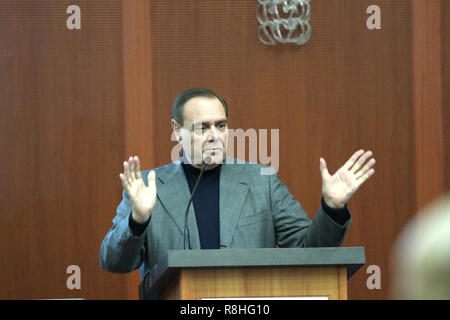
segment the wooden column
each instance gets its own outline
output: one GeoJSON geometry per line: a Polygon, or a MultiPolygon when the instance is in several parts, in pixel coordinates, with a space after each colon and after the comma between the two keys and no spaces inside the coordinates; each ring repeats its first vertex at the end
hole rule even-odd
{"type": "Polygon", "coordinates": [[[441,39],[441,61],[442,107],[443,132],[444,160],[444,190],[449,193],[450,189],[450,55],[448,54],[450,51],[450,21],[449,17],[450,9],[450,1],[441,1],[441,17],[440,21],[441,25],[440,33],[441,39]]]}
{"type": "MultiPolygon", "coordinates": [[[[124,109],[125,147],[124,162],[131,156],[138,155],[141,161],[142,169],[153,168],[154,166],[153,130],[154,130],[152,113],[151,94],[151,66],[150,33],[149,0],[139,0],[127,1],[123,0],[123,52],[124,74],[124,94],[125,98],[124,109]]],[[[129,280],[128,289],[128,298],[137,300],[138,296],[137,288],[140,281],[139,273],[136,271],[127,276],[129,280]]]]}
{"type": "Polygon", "coordinates": [[[441,67],[440,10],[440,0],[414,0],[413,5],[413,48],[414,70],[414,99],[416,162],[416,177],[417,209],[419,210],[431,201],[442,195],[444,188],[444,164],[443,141],[442,112],[441,67]]]}

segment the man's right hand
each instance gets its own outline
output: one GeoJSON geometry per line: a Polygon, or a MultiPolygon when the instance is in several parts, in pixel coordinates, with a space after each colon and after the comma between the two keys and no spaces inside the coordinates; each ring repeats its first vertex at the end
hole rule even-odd
{"type": "Polygon", "coordinates": [[[148,175],[148,188],[144,183],[140,169],[140,163],[139,159],[136,155],[135,157],[130,157],[128,162],[126,161],[123,163],[124,167],[124,173],[119,174],[123,186],[129,196],[133,210],[132,216],[135,221],[139,223],[144,223],[149,219],[156,202],[156,194],[155,171],[150,171],[148,175]]]}

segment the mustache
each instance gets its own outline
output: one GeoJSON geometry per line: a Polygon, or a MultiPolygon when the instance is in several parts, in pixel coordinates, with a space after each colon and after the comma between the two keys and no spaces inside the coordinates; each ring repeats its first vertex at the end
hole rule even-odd
{"type": "Polygon", "coordinates": [[[204,151],[215,149],[218,149],[223,150],[224,148],[224,144],[220,141],[214,141],[213,143],[207,145],[203,148],[203,152],[204,151]]]}
{"type": "Polygon", "coordinates": [[[218,149],[223,150],[223,146],[222,145],[219,145],[215,146],[209,146],[204,148],[203,151],[213,150],[214,149],[218,149]]]}

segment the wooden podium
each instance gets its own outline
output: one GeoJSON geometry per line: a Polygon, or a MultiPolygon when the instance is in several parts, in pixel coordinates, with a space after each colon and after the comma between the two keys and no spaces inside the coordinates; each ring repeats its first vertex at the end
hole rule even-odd
{"type": "Polygon", "coordinates": [[[294,248],[197,250],[178,250],[168,251],[144,278],[139,287],[139,299],[180,299],[235,298],[278,298],[285,299],[294,298],[347,299],[347,281],[365,262],[364,247],[335,247],[331,248],[294,248]]]}

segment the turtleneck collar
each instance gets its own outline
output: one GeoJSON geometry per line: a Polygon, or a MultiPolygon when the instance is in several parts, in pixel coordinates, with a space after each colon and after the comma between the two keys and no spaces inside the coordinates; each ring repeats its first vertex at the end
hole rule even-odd
{"type": "MultiPolygon", "coordinates": [[[[201,169],[199,169],[191,165],[192,164],[182,162],[182,166],[185,172],[186,173],[192,176],[197,177],[198,177],[201,171],[201,169]]],[[[209,170],[205,170],[203,174],[203,177],[210,177],[219,173],[222,165],[220,164],[214,168],[209,170]]]]}
{"type": "MultiPolygon", "coordinates": [[[[191,164],[189,162],[184,155],[183,149],[180,154],[179,159],[185,172],[186,173],[192,176],[197,177],[198,177],[201,171],[201,169],[195,167],[191,164]]],[[[207,170],[204,171],[203,176],[204,177],[210,177],[220,172],[220,167],[221,169],[222,164],[218,164],[215,168],[207,170]]]]}

